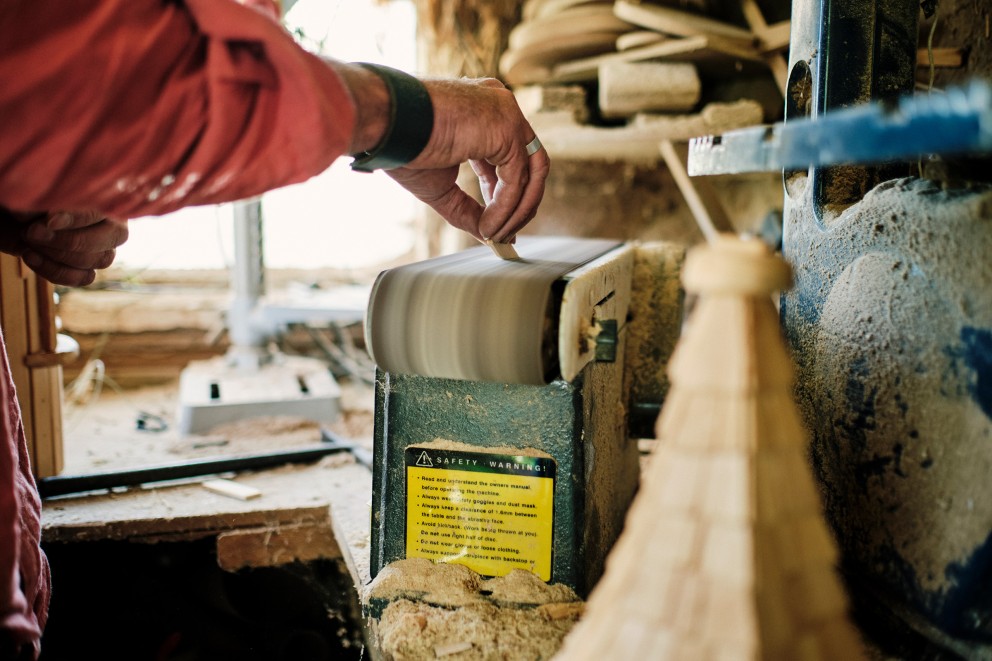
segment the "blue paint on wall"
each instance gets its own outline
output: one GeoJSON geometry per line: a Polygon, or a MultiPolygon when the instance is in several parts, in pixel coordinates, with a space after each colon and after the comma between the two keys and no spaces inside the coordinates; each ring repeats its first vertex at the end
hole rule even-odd
{"type": "Polygon", "coordinates": [[[992,418],[992,332],[988,329],[966,327],[962,328],[960,336],[964,346],[962,357],[970,369],[974,371],[974,379],[969,381],[968,389],[971,396],[988,418],[992,418]]]}
{"type": "Polygon", "coordinates": [[[944,626],[953,633],[986,641],[992,640],[992,592],[987,588],[992,577],[992,532],[984,542],[974,549],[970,557],[960,563],[952,563],[946,567],[945,574],[955,588],[946,598],[944,606],[944,626]]]}

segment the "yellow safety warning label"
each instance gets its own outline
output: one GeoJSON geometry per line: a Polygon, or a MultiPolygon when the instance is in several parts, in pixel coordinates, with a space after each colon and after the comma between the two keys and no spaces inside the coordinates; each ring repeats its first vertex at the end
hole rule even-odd
{"type": "Polygon", "coordinates": [[[406,556],[462,564],[485,576],[503,576],[513,569],[525,569],[550,582],[552,562],[555,461],[544,457],[516,456],[410,447],[405,451],[406,477],[406,556]]]}

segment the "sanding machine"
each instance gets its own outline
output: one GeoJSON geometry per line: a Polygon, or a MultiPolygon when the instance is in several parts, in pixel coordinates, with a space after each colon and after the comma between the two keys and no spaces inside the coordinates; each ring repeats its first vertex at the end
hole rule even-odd
{"type": "MultiPolygon", "coordinates": [[[[619,244],[614,241],[552,237],[521,237],[517,242],[518,260],[501,260],[483,246],[383,272],[373,287],[367,314],[366,341],[377,365],[371,569],[373,576],[389,562],[410,556],[463,564],[488,577],[523,568],[550,582],[564,583],[585,594],[602,572],[604,558],[618,534],[638,480],[638,448],[628,431],[632,399],[641,405],[658,396],[641,387],[635,396],[624,376],[626,341],[638,324],[656,324],[661,314],[635,315],[630,300],[658,295],[660,280],[677,283],[681,250],[619,244]],[[638,267],[650,273],[651,285],[635,285],[638,267]]],[[[677,333],[678,324],[671,324],[667,338],[658,337],[646,365],[663,366],[677,333]]],[[[677,284],[672,292],[673,309],[679,307],[677,284]]]]}

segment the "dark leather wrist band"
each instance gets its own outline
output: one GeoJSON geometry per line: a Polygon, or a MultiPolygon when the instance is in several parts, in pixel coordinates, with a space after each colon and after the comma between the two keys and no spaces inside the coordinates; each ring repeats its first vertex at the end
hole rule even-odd
{"type": "Polygon", "coordinates": [[[361,66],[375,73],[385,82],[390,98],[390,110],[389,121],[384,136],[378,145],[371,150],[357,154],[351,164],[353,171],[371,172],[377,169],[390,169],[402,167],[418,156],[428,143],[433,129],[434,113],[429,93],[421,81],[405,72],[377,64],[357,63],[361,66]]]}

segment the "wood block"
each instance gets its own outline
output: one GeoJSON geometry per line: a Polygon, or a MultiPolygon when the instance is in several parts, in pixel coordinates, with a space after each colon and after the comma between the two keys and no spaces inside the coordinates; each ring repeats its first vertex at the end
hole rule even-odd
{"type": "Polygon", "coordinates": [[[221,533],[217,538],[217,557],[219,566],[226,571],[235,571],[249,567],[270,567],[296,562],[306,562],[318,559],[341,557],[341,550],[327,521],[313,524],[288,525],[240,530],[221,533]]]}
{"type": "Polygon", "coordinates": [[[484,242],[498,258],[505,260],[519,260],[520,258],[512,243],[499,243],[489,239],[484,242]]]}
{"type": "Polygon", "coordinates": [[[514,89],[514,95],[521,110],[526,117],[530,118],[538,114],[557,113],[566,113],[570,121],[581,125],[587,121],[589,113],[585,89],[581,86],[575,85],[529,85],[514,89]]]}
{"type": "Polygon", "coordinates": [[[642,112],[682,112],[690,110],[699,102],[701,91],[701,81],[694,65],[686,63],[646,62],[614,62],[601,65],[599,69],[599,107],[604,117],[626,117],[642,112]]]}

